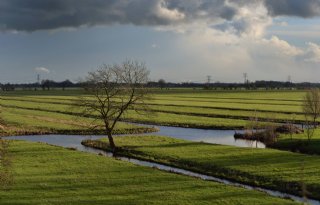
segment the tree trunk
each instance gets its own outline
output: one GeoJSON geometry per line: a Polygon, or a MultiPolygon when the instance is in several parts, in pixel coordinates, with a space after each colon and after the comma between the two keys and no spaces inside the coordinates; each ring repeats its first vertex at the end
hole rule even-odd
{"type": "Polygon", "coordinates": [[[112,153],[115,153],[116,149],[116,147],[112,136],[111,132],[107,132],[107,134],[110,146],[112,153]]]}

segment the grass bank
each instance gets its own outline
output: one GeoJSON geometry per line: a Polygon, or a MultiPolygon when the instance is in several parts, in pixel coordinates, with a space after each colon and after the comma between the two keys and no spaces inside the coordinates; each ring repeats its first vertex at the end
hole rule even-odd
{"type": "MultiPolygon", "coordinates": [[[[128,156],[170,165],[210,175],[224,178],[249,184],[268,188],[298,195],[302,195],[301,186],[302,175],[308,191],[308,197],[320,199],[320,158],[316,156],[312,156],[270,149],[256,149],[217,145],[193,142],[165,137],[153,136],[131,136],[129,137],[115,137],[116,144],[122,148],[120,154],[128,156]]],[[[106,149],[108,144],[105,138],[101,141],[86,141],[85,145],[106,149]]]]}
{"type": "Polygon", "coordinates": [[[112,205],[123,204],[199,204],[203,205],[216,204],[238,204],[248,205],[261,204],[271,205],[274,204],[296,204],[289,200],[272,197],[260,192],[225,185],[213,182],[208,182],[193,178],[164,172],[150,168],[141,167],[125,162],[105,157],[66,149],[39,143],[35,143],[20,141],[12,141],[10,150],[13,160],[14,185],[7,191],[0,190],[0,201],[2,205],[13,204],[39,204],[43,205],[50,204],[108,204],[112,205]]]}
{"type": "MultiPolygon", "coordinates": [[[[0,136],[26,135],[47,134],[62,134],[89,135],[96,135],[105,134],[102,122],[96,121],[89,117],[84,117],[67,114],[60,113],[56,112],[46,111],[37,110],[37,105],[35,102],[34,105],[35,109],[25,109],[2,107],[1,117],[3,121],[0,127],[0,136]],[[92,127],[96,127],[95,129],[91,129],[92,127]]],[[[158,131],[158,128],[149,127],[145,127],[123,122],[119,122],[116,126],[114,130],[114,134],[131,134],[148,133],[158,131]]]]}

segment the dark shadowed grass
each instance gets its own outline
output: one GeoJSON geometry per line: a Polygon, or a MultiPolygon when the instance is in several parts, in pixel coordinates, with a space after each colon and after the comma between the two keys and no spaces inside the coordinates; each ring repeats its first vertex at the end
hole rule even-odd
{"type": "Polygon", "coordinates": [[[316,129],[314,133],[314,134],[310,140],[309,141],[306,135],[307,134],[293,134],[292,137],[288,134],[284,135],[285,134],[281,135],[278,139],[275,144],[270,145],[271,147],[279,149],[286,150],[308,154],[320,155],[320,129],[316,129]]]}

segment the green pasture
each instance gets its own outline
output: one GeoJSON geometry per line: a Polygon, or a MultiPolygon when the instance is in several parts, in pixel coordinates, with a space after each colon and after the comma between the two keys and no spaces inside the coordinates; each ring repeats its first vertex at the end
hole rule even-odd
{"type": "MultiPolygon", "coordinates": [[[[43,133],[54,134],[104,134],[101,122],[89,118],[51,112],[32,110],[13,108],[5,108],[1,114],[3,119],[8,129],[0,131],[1,135],[31,134],[39,134],[43,133]],[[96,130],[90,129],[95,126],[97,126],[96,130]]],[[[122,122],[119,122],[115,128],[114,133],[121,134],[138,133],[154,131],[152,128],[148,129],[143,127],[122,122]]]]}
{"type": "MultiPolygon", "coordinates": [[[[320,158],[317,156],[313,156],[272,149],[265,149],[243,148],[236,147],[193,142],[165,137],[153,136],[132,136],[128,137],[115,137],[116,144],[123,149],[119,153],[132,157],[141,158],[147,160],[154,161],[203,173],[259,186],[267,187],[273,189],[296,194],[302,194],[301,189],[301,183],[305,183],[309,196],[320,199],[320,158]]],[[[106,149],[108,143],[102,144],[97,141],[96,146],[106,149]]],[[[101,141],[107,142],[105,138],[101,141]]]]}
{"type": "MultiPolygon", "coordinates": [[[[154,113],[152,115],[142,116],[129,111],[126,117],[129,121],[152,124],[178,126],[184,127],[203,128],[237,129],[245,127],[248,123],[248,119],[255,115],[262,121],[268,121],[270,120],[282,122],[286,122],[290,120],[295,120],[297,124],[304,120],[304,116],[301,113],[301,100],[305,92],[299,91],[280,91],[276,92],[266,91],[242,91],[234,92],[228,91],[224,92],[220,91],[209,91],[186,89],[174,89],[167,91],[168,90],[154,92],[151,96],[152,99],[146,102],[154,113]]],[[[4,107],[8,107],[20,109],[32,109],[38,111],[58,112],[62,114],[79,114],[79,109],[70,106],[81,96],[85,96],[81,90],[65,91],[55,90],[53,91],[19,91],[6,93],[2,98],[1,103],[4,107]]]]}
{"type": "Polygon", "coordinates": [[[50,204],[111,204],[109,205],[125,204],[219,204],[223,205],[228,204],[240,204],[244,205],[263,204],[269,205],[276,204],[296,204],[291,201],[268,196],[262,192],[229,186],[214,182],[208,182],[198,179],[160,171],[154,169],[137,166],[127,162],[123,162],[115,159],[66,149],[39,143],[33,143],[21,141],[11,141],[10,152],[14,160],[13,165],[14,184],[7,190],[0,190],[0,202],[2,205],[21,204],[39,204],[43,205],[50,204]]]}

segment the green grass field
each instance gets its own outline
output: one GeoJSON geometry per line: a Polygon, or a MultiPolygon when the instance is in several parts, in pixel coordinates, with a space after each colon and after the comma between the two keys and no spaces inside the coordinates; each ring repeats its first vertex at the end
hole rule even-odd
{"type": "MultiPolygon", "coordinates": [[[[185,127],[202,128],[237,129],[244,128],[248,123],[248,119],[256,114],[262,121],[270,120],[282,122],[286,122],[293,119],[298,123],[303,121],[304,117],[301,112],[301,101],[305,92],[301,91],[240,91],[234,92],[228,91],[224,92],[220,91],[211,91],[184,89],[173,89],[164,91],[155,90],[151,100],[147,101],[149,105],[150,109],[154,111],[152,116],[144,116],[138,115],[133,112],[128,112],[127,119],[134,122],[185,127]]],[[[5,108],[12,108],[21,110],[25,109],[37,111],[57,112],[61,114],[78,114],[80,110],[74,109],[70,109],[71,105],[78,96],[84,94],[79,90],[71,91],[19,91],[8,93],[2,96],[1,105],[5,108]]]]}
{"type": "MultiPolygon", "coordinates": [[[[200,204],[284,204],[290,202],[266,196],[258,192],[245,190],[215,183],[203,182],[199,180],[140,167],[110,159],[41,144],[22,142],[14,142],[11,148],[14,160],[15,186],[8,192],[1,192],[0,201],[9,204],[72,204],[76,202],[87,204],[91,202],[95,204],[163,204],[165,199],[166,204],[200,204]],[[115,189],[109,188],[115,185],[115,189]]],[[[173,165],[196,171],[257,185],[299,194],[302,173],[310,196],[320,199],[319,156],[311,156],[270,149],[261,150],[195,143],[159,137],[157,138],[117,138],[117,144],[130,146],[130,155],[173,165]],[[302,163],[306,168],[302,172],[302,163]]],[[[304,119],[300,108],[305,91],[213,91],[182,89],[153,90],[152,99],[147,102],[154,113],[146,115],[138,115],[130,110],[126,116],[126,120],[143,123],[184,127],[232,129],[246,127],[249,123],[248,119],[254,115],[258,115],[262,122],[271,119],[276,122],[285,122],[294,118],[298,123],[304,119]]],[[[71,106],[74,101],[85,94],[80,90],[69,90],[63,91],[53,90],[51,91],[19,91],[2,93],[0,101],[2,108],[1,115],[5,123],[5,127],[0,127],[1,135],[42,134],[52,133],[65,134],[96,134],[87,130],[93,119],[88,116],[79,116],[79,109],[71,106]]],[[[291,150],[306,140],[304,135],[294,135],[293,140],[282,134],[274,146],[280,149],[291,150]]],[[[300,151],[313,154],[319,154],[320,143],[320,132],[316,131],[311,143],[304,147],[299,145],[300,151]]],[[[122,122],[118,124],[115,133],[139,133],[152,130],[122,122]]],[[[98,133],[103,134],[102,128],[98,133]]],[[[101,125],[97,121],[95,125],[101,125]]]]}
{"type": "Polygon", "coordinates": [[[60,204],[108,204],[112,205],[121,204],[236,204],[251,205],[256,204],[296,204],[291,201],[268,196],[261,192],[242,189],[213,182],[207,182],[197,179],[160,171],[150,168],[146,168],[102,156],[74,151],[62,148],[39,143],[34,143],[19,141],[13,141],[10,150],[14,161],[13,165],[14,181],[14,185],[8,191],[0,190],[0,201],[1,205],[12,204],[60,204]]]}
{"type": "MultiPolygon", "coordinates": [[[[35,109],[24,109],[9,107],[2,108],[1,116],[5,123],[6,129],[0,130],[0,134],[3,136],[17,135],[32,134],[104,134],[101,122],[95,120],[90,118],[56,112],[48,111],[43,111],[35,109]],[[101,126],[101,127],[94,130],[89,129],[94,126],[101,126]]],[[[155,131],[155,129],[151,128],[147,128],[140,126],[119,122],[115,128],[114,133],[117,134],[122,134],[139,133],[155,131]]],[[[37,104],[33,102],[33,107],[37,109],[37,104]]],[[[30,108],[31,108],[30,103],[25,103],[30,108]]],[[[2,103],[2,106],[6,104],[7,103],[2,103]]]]}
{"type": "MultiPolygon", "coordinates": [[[[126,116],[126,120],[134,122],[159,125],[165,125],[183,127],[214,129],[242,129],[248,126],[250,118],[255,115],[263,122],[267,120],[271,120],[275,122],[286,122],[294,120],[297,123],[303,122],[304,118],[301,105],[305,91],[212,91],[185,89],[156,90],[155,88],[148,103],[151,110],[153,110],[152,114],[143,115],[139,115],[130,110],[126,116]]],[[[80,96],[87,96],[80,90],[52,90],[50,91],[19,91],[2,93],[0,103],[3,108],[3,117],[7,124],[18,128],[18,130],[30,130],[41,133],[91,133],[85,129],[93,120],[87,117],[79,117],[80,110],[72,106],[80,96]]],[[[319,144],[320,133],[316,132],[312,142],[305,146],[304,135],[296,135],[293,140],[288,140],[288,137],[283,136],[279,138],[278,142],[274,147],[287,150],[297,150],[296,147],[302,145],[305,147],[299,150],[305,153],[319,154],[320,142],[319,144]],[[309,152],[305,150],[313,150],[309,152]]],[[[129,125],[121,122],[114,133],[137,133],[145,131],[141,128],[136,129],[133,125],[129,125]]]]}
{"type": "MultiPolygon", "coordinates": [[[[211,175],[230,179],[254,185],[297,194],[301,194],[301,181],[303,176],[303,181],[306,185],[309,195],[314,198],[320,199],[320,158],[317,156],[313,156],[272,149],[261,149],[243,148],[202,143],[193,142],[165,137],[153,136],[133,136],[129,137],[115,137],[115,143],[123,149],[120,154],[152,161],[154,161],[211,175]]],[[[90,140],[87,145],[102,147],[103,149],[107,148],[108,143],[100,143],[97,141],[90,142],[90,140]]],[[[106,138],[101,141],[106,142],[106,138]]]]}

